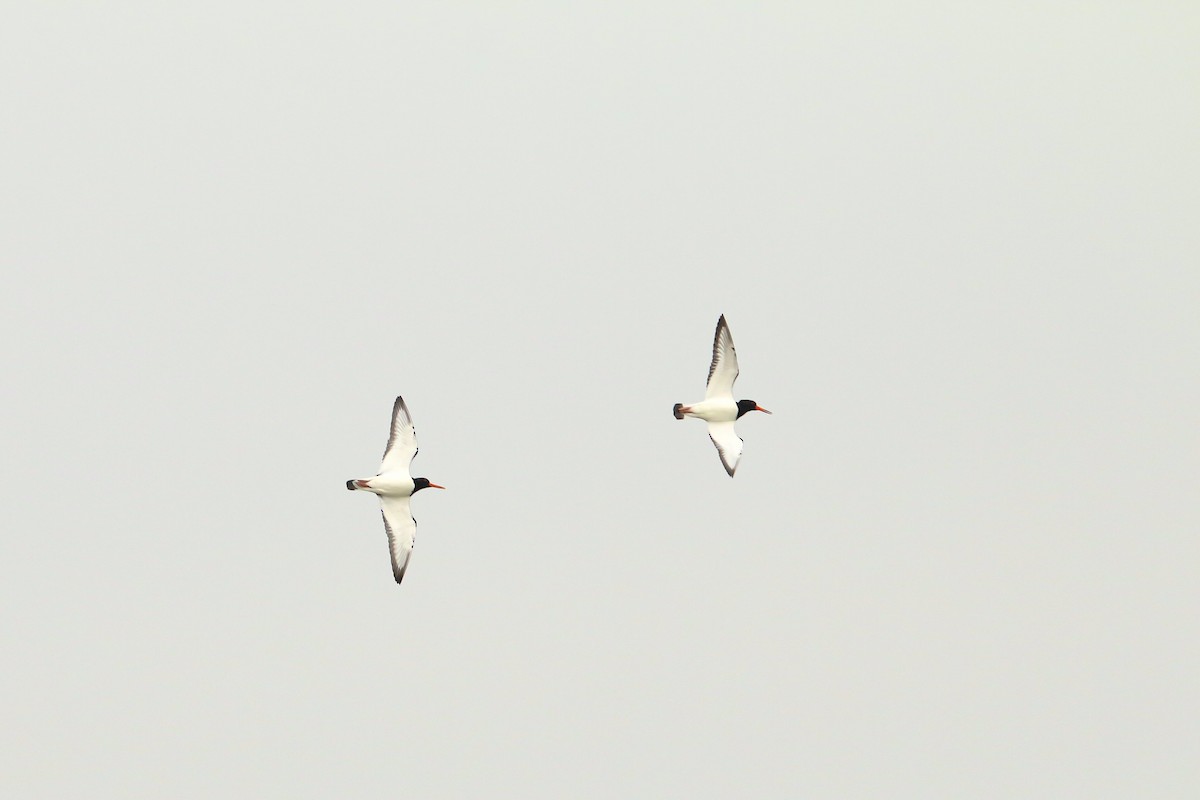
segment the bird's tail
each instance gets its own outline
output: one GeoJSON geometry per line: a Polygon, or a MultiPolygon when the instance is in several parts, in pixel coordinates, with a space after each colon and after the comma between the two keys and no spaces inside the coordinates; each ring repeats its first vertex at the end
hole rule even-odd
{"type": "Polygon", "coordinates": [[[683,403],[676,403],[673,407],[673,414],[676,419],[684,419],[684,415],[681,410],[683,403]]]}
{"type": "Polygon", "coordinates": [[[355,484],[354,480],[346,480],[346,488],[351,491],[354,491],[358,488],[355,484]]]}

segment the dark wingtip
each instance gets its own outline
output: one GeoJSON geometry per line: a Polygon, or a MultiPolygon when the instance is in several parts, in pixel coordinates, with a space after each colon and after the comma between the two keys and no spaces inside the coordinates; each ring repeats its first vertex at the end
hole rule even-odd
{"type": "Polygon", "coordinates": [[[357,488],[354,484],[354,480],[346,480],[346,489],[353,491],[357,488]]]}
{"type": "Polygon", "coordinates": [[[683,403],[676,403],[673,407],[673,414],[675,418],[679,420],[684,419],[684,416],[681,411],[683,403]]]}

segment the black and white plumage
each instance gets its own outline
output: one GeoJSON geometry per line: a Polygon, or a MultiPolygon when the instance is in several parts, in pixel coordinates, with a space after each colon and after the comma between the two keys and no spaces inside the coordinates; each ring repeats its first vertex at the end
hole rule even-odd
{"type": "Polygon", "coordinates": [[[347,490],[367,490],[380,497],[383,522],[388,537],[393,573],[396,583],[401,582],[409,564],[415,538],[416,522],[411,513],[410,500],[412,495],[424,488],[444,488],[422,477],[413,479],[410,475],[410,465],[418,451],[415,430],[410,413],[402,397],[398,396],[394,402],[390,434],[378,474],[371,479],[353,479],[346,482],[347,490]]]}
{"type": "Polygon", "coordinates": [[[743,450],[743,440],[736,434],[735,421],[750,411],[770,412],[750,400],[733,401],[733,385],[739,374],[738,361],[730,330],[725,318],[722,314],[715,330],[712,359],[708,375],[705,399],[697,403],[688,404],[676,403],[672,411],[676,419],[691,417],[703,419],[708,423],[708,433],[718,452],[727,474],[733,477],[743,450]]]}

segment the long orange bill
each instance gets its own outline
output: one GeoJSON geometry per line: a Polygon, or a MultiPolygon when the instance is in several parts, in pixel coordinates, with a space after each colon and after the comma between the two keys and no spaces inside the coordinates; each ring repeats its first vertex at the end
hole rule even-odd
{"type": "Polygon", "coordinates": [[[429,488],[432,488],[445,489],[446,487],[431,483],[429,483],[429,488]]]}
{"type": "Polygon", "coordinates": [[[761,407],[756,404],[755,410],[769,414],[773,414],[772,413],[766,409],[761,407]]]}

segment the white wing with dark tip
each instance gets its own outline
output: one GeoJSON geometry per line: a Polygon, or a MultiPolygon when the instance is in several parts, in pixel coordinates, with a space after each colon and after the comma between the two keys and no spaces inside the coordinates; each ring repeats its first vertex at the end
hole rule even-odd
{"type": "Polygon", "coordinates": [[[402,397],[398,396],[394,402],[390,435],[379,472],[383,473],[396,470],[406,469],[418,451],[415,430],[410,413],[402,397]]]}
{"type": "Polygon", "coordinates": [[[387,533],[394,577],[397,583],[401,583],[410,560],[415,539],[416,521],[411,515],[409,497],[381,496],[382,513],[385,529],[387,533]]]}
{"type": "Polygon", "coordinates": [[[731,334],[724,315],[720,316],[714,338],[712,362],[710,366],[705,399],[732,398],[733,385],[739,373],[738,361],[731,334]]]}
{"type": "Polygon", "coordinates": [[[736,433],[733,421],[727,422],[711,422],[708,426],[709,436],[719,453],[721,460],[728,475],[733,476],[743,451],[743,441],[736,433]]]}

